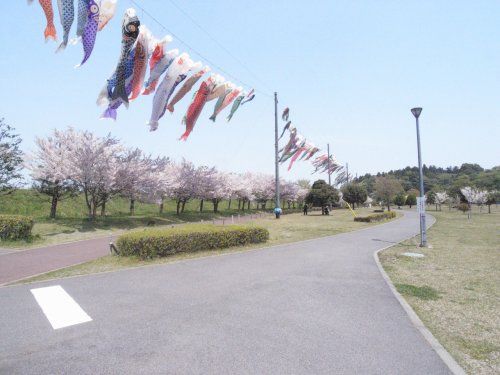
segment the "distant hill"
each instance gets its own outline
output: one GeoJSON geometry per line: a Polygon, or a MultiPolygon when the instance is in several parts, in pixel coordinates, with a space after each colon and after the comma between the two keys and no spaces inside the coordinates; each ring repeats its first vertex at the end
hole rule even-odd
{"type": "MultiPolygon", "coordinates": [[[[424,188],[426,192],[430,190],[436,191],[445,191],[454,196],[458,194],[460,188],[467,186],[471,186],[490,191],[496,190],[500,192],[500,166],[496,166],[491,169],[485,169],[477,164],[465,163],[458,167],[449,167],[445,168],[433,166],[423,166],[424,180],[424,188]]],[[[386,172],[380,172],[375,175],[367,174],[355,178],[354,181],[365,185],[369,194],[373,193],[373,185],[377,176],[393,176],[401,182],[405,190],[415,189],[419,190],[419,174],[418,167],[407,167],[403,169],[393,170],[386,172]]]]}

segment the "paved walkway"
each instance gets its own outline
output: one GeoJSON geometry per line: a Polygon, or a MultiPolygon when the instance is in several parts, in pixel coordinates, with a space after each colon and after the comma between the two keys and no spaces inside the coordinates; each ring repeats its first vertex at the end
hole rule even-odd
{"type": "Polygon", "coordinates": [[[386,224],[335,236],[240,253],[183,261],[175,263],[33,284],[0,288],[0,373],[17,374],[77,373],[82,374],[162,373],[207,374],[450,374],[449,370],[412,323],[386,284],[373,259],[373,252],[418,232],[418,219],[415,213],[406,213],[403,218],[386,224]],[[93,320],[89,322],[54,330],[30,293],[30,289],[60,284],[93,320]]]}
{"type": "MultiPolygon", "coordinates": [[[[109,242],[115,242],[118,235],[104,236],[89,240],[85,240],[68,243],[18,251],[6,249],[0,249],[0,286],[22,279],[61,268],[93,260],[106,255],[110,253],[109,248],[109,242]]],[[[257,217],[263,217],[264,214],[251,214],[224,218],[219,220],[205,221],[219,225],[244,222],[257,217]]]]}

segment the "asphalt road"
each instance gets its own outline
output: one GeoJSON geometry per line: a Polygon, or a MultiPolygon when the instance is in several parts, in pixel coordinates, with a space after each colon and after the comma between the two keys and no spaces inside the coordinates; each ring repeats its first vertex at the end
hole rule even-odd
{"type": "Polygon", "coordinates": [[[177,263],[27,285],[0,288],[0,374],[154,374],[392,374],[450,374],[448,368],[415,328],[381,276],[373,258],[373,252],[418,232],[418,219],[415,213],[406,213],[404,218],[364,230],[308,241],[230,255],[189,260],[177,263]],[[60,284],[93,320],[89,322],[54,330],[31,294],[29,289],[60,284]]]}

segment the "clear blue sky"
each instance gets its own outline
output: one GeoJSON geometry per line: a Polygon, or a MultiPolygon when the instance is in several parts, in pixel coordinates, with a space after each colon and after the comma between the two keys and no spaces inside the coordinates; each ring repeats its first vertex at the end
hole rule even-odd
{"type": "MultiPolygon", "coordinates": [[[[500,52],[499,1],[351,1],[217,0],[175,1],[258,76],[259,82],[166,0],[136,0],[178,36],[230,73],[262,90],[279,92],[280,108],[289,105],[293,122],[307,138],[325,149],[327,141],[339,162],[348,162],[352,171],[359,174],[394,169],[416,164],[416,144],[414,120],[410,112],[412,106],[423,106],[421,125],[424,163],[441,166],[458,165],[464,162],[476,162],[487,168],[500,164],[500,52]]],[[[189,101],[185,99],[172,115],[166,114],[157,132],[151,134],[145,124],[150,116],[152,96],[142,96],[127,109],[120,108],[117,121],[99,120],[102,109],[95,105],[97,94],[114,68],[120,52],[120,24],[124,10],[133,5],[127,0],[119,0],[117,15],[99,36],[90,61],[80,69],[73,68],[82,58],[81,46],[69,46],[62,54],[55,54],[56,43],[43,41],[44,15],[37,1],[31,7],[20,1],[0,1],[3,26],[2,39],[0,114],[24,137],[23,150],[31,150],[35,136],[45,136],[54,128],[62,129],[69,125],[104,135],[110,132],[128,145],[177,159],[184,157],[198,164],[215,165],[224,170],[273,172],[273,100],[261,94],[251,103],[241,108],[229,125],[222,118],[214,124],[208,120],[213,104],[204,111],[187,143],[177,141],[183,130],[181,120],[189,101]]],[[[281,168],[284,178],[316,178],[309,163],[300,162],[288,173],[281,168]]],[[[165,34],[150,18],[138,11],[139,18],[158,36],[165,34]]],[[[169,47],[183,49],[183,45],[175,41],[169,47]]],[[[56,9],[57,34],[62,34],[56,9]]]]}

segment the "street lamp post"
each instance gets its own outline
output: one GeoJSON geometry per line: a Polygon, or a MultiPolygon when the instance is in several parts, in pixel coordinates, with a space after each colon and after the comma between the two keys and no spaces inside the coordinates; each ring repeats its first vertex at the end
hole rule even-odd
{"type": "Polygon", "coordinates": [[[419,117],[423,108],[417,107],[411,109],[412,114],[415,116],[416,120],[417,145],[418,149],[418,162],[419,166],[420,188],[420,201],[417,205],[419,213],[420,221],[420,230],[421,240],[420,247],[427,247],[426,227],[425,206],[425,202],[423,172],[422,168],[421,147],[420,142],[419,121],[419,117]]]}
{"type": "Polygon", "coordinates": [[[281,214],[280,201],[280,197],[279,174],[279,157],[278,134],[278,103],[277,92],[274,93],[275,125],[275,137],[274,141],[275,155],[275,207],[274,211],[277,219],[279,219],[281,214]]]}

